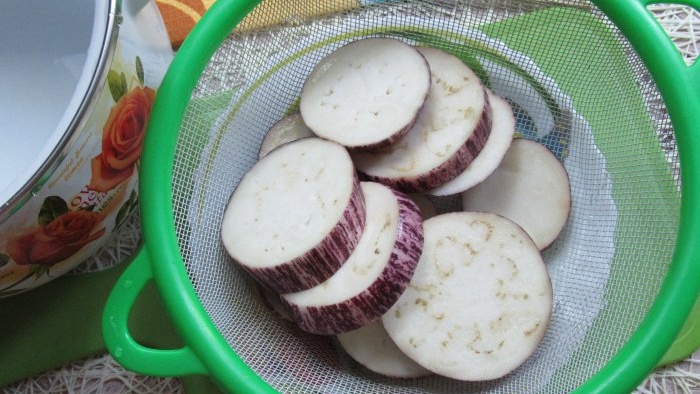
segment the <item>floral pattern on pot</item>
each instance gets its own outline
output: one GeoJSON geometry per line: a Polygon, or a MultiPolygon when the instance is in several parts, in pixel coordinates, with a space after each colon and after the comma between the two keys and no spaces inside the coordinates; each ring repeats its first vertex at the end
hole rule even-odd
{"type": "Polygon", "coordinates": [[[100,226],[102,220],[99,214],[83,210],[69,211],[57,217],[46,225],[33,227],[25,232],[9,239],[6,246],[7,254],[19,265],[35,264],[46,265],[52,265],[68,258],[73,255],[84,246],[102,236],[105,232],[105,228],[100,226]]]}
{"type": "Polygon", "coordinates": [[[155,91],[147,86],[143,88],[139,85],[118,99],[116,106],[112,108],[103,130],[102,141],[102,152],[92,159],[91,165],[92,171],[92,178],[89,185],[91,189],[102,192],[112,189],[132,175],[137,161],[140,157],[146,125],[155,96],[155,91]]]}
{"type": "MultiPolygon", "coordinates": [[[[160,80],[148,81],[141,58],[137,56],[127,59],[116,56],[107,78],[107,87],[102,93],[95,108],[71,151],[40,191],[9,224],[5,224],[0,235],[0,297],[10,296],[27,290],[63,274],[83,261],[106,243],[106,238],[117,231],[138,205],[137,183],[139,162],[148,120],[156,94],[156,87],[160,80]],[[66,185],[75,184],[76,177],[82,179],[79,190],[66,190],[66,185]]],[[[122,49],[118,47],[116,53],[122,55],[122,49]]]]}

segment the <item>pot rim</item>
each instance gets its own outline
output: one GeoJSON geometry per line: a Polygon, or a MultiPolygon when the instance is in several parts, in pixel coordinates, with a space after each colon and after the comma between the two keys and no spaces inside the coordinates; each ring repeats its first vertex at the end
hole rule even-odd
{"type": "MultiPolygon", "coordinates": [[[[83,129],[91,112],[95,107],[101,93],[105,87],[108,71],[116,49],[119,27],[123,19],[122,11],[122,0],[108,0],[108,5],[100,10],[98,1],[93,24],[98,19],[98,12],[107,11],[106,25],[105,29],[100,31],[93,30],[93,39],[97,44],[97,57],[94,69],[90,74],[85,74],[86,70],[83,70],[84,75],[89,75],[89,82],[77,108],[57,143],[53,146],[51,152],[43,158],[43,162],[33,174],[25,180],[23,184],[5,201],[0,200],[0,224],[5,222],[24,206],[24,204],[36,194],[56,171],[67,155],[66,149],[77,138],[79,131],[83,129]],[[95,34],[101,34],[101,38],[96,37],[95,34]]],[[[83,67],[90,67],[89,63],[83,67]]]]}

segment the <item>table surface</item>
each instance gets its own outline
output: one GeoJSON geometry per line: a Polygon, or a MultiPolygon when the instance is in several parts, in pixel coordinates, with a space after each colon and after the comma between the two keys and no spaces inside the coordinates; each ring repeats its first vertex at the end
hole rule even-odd
{"type": "MultiPolygon", "coordinates": [[[[159,378],[139,375],[124,370],[109,354],[101,354],[76,362],[0,389],[1,393],[176,393],[184,393],[184,388],[177,378],[159,378]]],[[[696,60],[700,48],[700,13],[682,6],[668,5],[653,5],[651,9],[668,32],[689,64],[696,60]]],[[[700,350],[686,360],[670,366],[658,369],[643,382],[635,392],[644,394],[657,393],[700,393],[700,350]]],[[[122,232],[116,242],[121,242],[116,259],[133,252],[140,239],[140,228],[137,217],[122,232]]],[[[214,1],[188,0],[158,0],[162,10],[171,2],[194,3],[201,8],[209,5],[214,1]]],[[[178,31],[176,40],[180,39],[184,33],[178,31]]],[[[115,258],[114,251],[109,258],[115,258]]],[[[94,263],[100,258],[96,256],[94,263]]]]}

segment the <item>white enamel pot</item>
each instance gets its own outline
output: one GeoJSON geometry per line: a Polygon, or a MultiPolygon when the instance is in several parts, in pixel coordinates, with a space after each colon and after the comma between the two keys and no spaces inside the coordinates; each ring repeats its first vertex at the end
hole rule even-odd
{"type": "Polygon", "coordinates": [[[137,206],[138,166],[142,142],[153,99],[173,55],[167,31],[155,2],[147,0],[68,0],[64,1],[25,0],[21,1],[0,1],[0,179],[0,297],[5,297],[34,288],[68,272],[105,246],[137,206]]]}

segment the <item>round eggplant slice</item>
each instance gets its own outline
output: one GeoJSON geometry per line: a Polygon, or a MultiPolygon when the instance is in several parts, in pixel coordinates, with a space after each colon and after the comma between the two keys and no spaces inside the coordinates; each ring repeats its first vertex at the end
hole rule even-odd
{"type": "Polygon", "coordinates": [[[331,277],[350,255],[359,241],[365,222],[365,206],[357,175],[347,150],[336,143],[312,137],[285,144],[274,150],[256,163],[244,176],[234,191],[225,210],[221,231],[223,245],[232,258],[254,277],[276,292],[293,292],[311,288],[331,277]]]}
{"type": "Polygon", "coordinates": [[[352,154],[357,168],[370,180],[386,184],[408,193],[423,192],[436,188],[450,181],[464,171],[485,145],[491,130],[491,112],[486,91],[475,73],[459,59],[438,49],[428,48],[418,48],[429,62],[432,78],[431,88],[424,106],[414,126],[404,137],[388,147],[376,152],[352,154]]]}
{"type": "Polygon", "coordinates": [[[381,319],[389,335],[403,352],[419,364],[437,374],[460,380],[471,381],[491,380],[504,376],[522,364],[534,352],[544,336],[550,320],[553,303],[550,277],[537,247],[527,234],[512,221],[492,213],[459,212],[439,215],[424,222],[425,240],[424,251],[408,288],[397,302],[381,319]]]}
{"type": "Polygon", "coordinates": [[[372,151],[389,145],[404,135],[414,123],[427,97],[431,82],[429,66],[421,54],[413,47],[398,40],[389,38],[366,38],[344,45],[321,60],[306,79],[301,93],[300,110],[305,123],[319,137],[338,142],[353,151],[372,151]]]}
{"type": "Polygon", "coordinates": [[[352,254],[340,269],[326,281],[313,288],[296,293],[282,294],[282,302],[287,305],[295,322],[305,331],[317,334],[337,334],[353,330],[380,318],[402,294],[411,279],[422,249],[423,241],[422,218],[416,204],[403,194],[383,185],[371,182],[361,182],[365,199],[367,216],[364,233],[352,254]]]}

